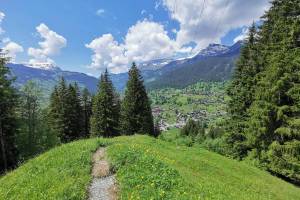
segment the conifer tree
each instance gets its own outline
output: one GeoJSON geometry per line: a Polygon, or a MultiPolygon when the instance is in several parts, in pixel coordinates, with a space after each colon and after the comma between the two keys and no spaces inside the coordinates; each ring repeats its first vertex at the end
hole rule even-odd
{"type": "Polygon", "coordinates": [[[49,116],[49,123],[53,130],[57,133],[60,138],[62,142],[66,142],[66,138],[65,137],[68,127],[67,128],[66,108],[67,102],[68,92],[65,80],[62,76],[57,87],[56,85],[50,97],[49,116]]]}
{"type": "Polygon", "coordinates": [[[83,135],[86,137],[90,135],[90,120],[92,113],[92,97],[88,89],[87,88],[84,88],[83,92],[82,90],[82,101],[83,119],[83,135]]]}
{"type": "Polygon", "coordinates": [[[64,140],[69,141],[71,141],[80,138],[82,135],[82,129],[83,125],[82,116],[82,109],[81,104],[79,87],[78,86],[76,82],[74,85],[70,84],[69,85],[67,93],[67,96],[65,109],[66,131],[64,135],[64,140]]]}
{"type": "Polygon", "coordinates": [[[121,112],[121,129],[123,134],[128,135],[137,134],[135,133],[141,134],[145,134],[154,135],[154,126],[153,119],[150,102],[147,95],[146,90],[143,84],[143,80],[138,69],[134,62],[129,72],[129,80],[128,80],[124,98],[122,103],[121,112]]]}
{"type": "Polygon", "coordinates": [[[91,132],[92,136],[97,136],[110,137],[117,136],[119,133],[119,101],[112,83],[109,77],[107,69],[101,76],[100,81],[98,87],[98,92],[94,98],[93,102],[91,122],[91,132]]]}
{"type": "Polygon", "coordinates": [[[15,113],[17,102],[17,95],[15,90],[12,85],[13,81],[10,77],[10,73],[9,69],[5,66],[7,59],[2,56],[2,51],[0,48],[0,173],[9,169],[15,166],[17,160],[16,137],[17,132],[16,129],[17,125],[16,120],[16,113],[15,113]]]}
{"type": "Polygon", "coordinates": [[[45,112],[42,108],[40,100],[42,97],[41,88],[33,81],[28,81],[21,89],[20,101],[20,105],[18,107],[19,119],[18,129],[19,127],[19,133],[17,138],[17,142],[19,154],[19,160],[25,160],[42,152],[54,146],[59,143],[58,138],[56,134],[50,130],[45,117],[45,112]]]}
{"type": "Polygon", "coordinates": [[[83,126],[82,115],[82,110],[80,97],[80,93],[77,84],[67,86],[64,78],[62,77],[60,81],[58,86],[54,88],[54,90],[50,97],[49,116],[49,121],[52,128],[56,131],[60,138],[62,142],[68,142],[78,138],[82,137],[83,126]]]}
{"type": "Polygon", "coordinates": [[[261,55],[265,69],[261,74],[261,77],[257,85],[256,98],[250,109],[250,116],[248,134],[248,140],[253,150],[250,155],[256,158],[271,171],[299,182],[300,178],[300,94],[300,33],[300,22],[299,18],[300,12],[300,7],[299,0],[281,1],[283,0],[274,0],[271,7],[264,17],[264,23],[260,32],[261,37],[260,42],[262,45],[262,50],[261,55]]]}
{"type": "Polygon", "coordinates": [[[40,140],[38,128],[39,122],[39,118],[41,110],[39,102],[39,98],[41,91],[36,84],[32,81],[28,81],[21,90],[22,92],[20,104],[20,117],[22,122],[21,131],[18,140],[20,151],[20,153],[24,159],[31,156],[39,152],[39,140],[40,140]]]}
{"type": "Polygon", "coordinates": [[[62,107],[60,99],[60,95],[59,93],[58,86],[55,86],[52,93],[51,92],[50,100],[50,104],[48,110],[48,120],[49,126],[54,130],[52,131],[56,132],[59,137],[60,137],[63,135],[64,127],[63,118],[62,107]]]}
{"type": "Polygon", "coordinates": [[[227,127],[229,132],[225,135],[229,148],[230,154],[237,158],[241,158],[246,156],[248,148],[246,144],[246,139],[245,130],[247,127],[248,114],[248,110],[253,103],[256,86],[257,77],[256,76],[261,70],[258,53],[257,34],[256,28],[254,23],[249,29],[248,37],[244,43],[239,59],[236,64],[236,68],[231,83],[227,89],[227,93],[230,98],[228,104],[229,122],[227,127]]]}

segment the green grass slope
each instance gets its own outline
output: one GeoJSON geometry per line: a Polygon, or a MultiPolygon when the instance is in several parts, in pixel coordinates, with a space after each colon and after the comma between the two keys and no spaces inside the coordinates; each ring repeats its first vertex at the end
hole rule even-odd
{"type": "Polygon", "coordinates": [[[211,152],[202,149],[179,146],[145,136],[134,136],[130,137],[120,137],[112,139],[93,139],[77,141],[54,149],[28,162],[0,179],[0,199],[87,199],[87,191],[91,178],[90,174],[91,166],[91,155],[100,145],[106,145],[109,159],[115,169],[120,191],[120,199],[236,199],[251,199],[293,200],[300,199],[300,189],[245,163],[235,161],[211,152]]]}

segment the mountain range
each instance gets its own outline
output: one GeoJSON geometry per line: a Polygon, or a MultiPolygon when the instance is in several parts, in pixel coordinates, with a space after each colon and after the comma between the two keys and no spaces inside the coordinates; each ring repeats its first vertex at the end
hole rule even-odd
{"type": "MultiPolygon", "coordinates": [[[[231,46],[227,46],[218,44],[211,44],[194,56],[180,59],[172,59],[172,58],[153,60],[147,62],[139,63],[138,66],[143,76],[146,87],[150,89],[168,87],[183,87],[192,84],[201,80],[206,81],[221,81],[229,79],[233,71],[235,60],[239,55],[242,44],[242,42],[238,42],[231,46]]],[[[69,83],[76,82],[82,87],[87,87],[91,92],[95,92],[97,89],[98,79],[92,76],[77,72],[64,71],[54,65],[43,63],[33,65],[9,63],[6,65],[10,68],[12,75],[16,77],[16,86],[19,87],[25,84],[29,79],[38,82],[44,92],[50,92],[62,75],[69,83]]],[[[115,86],[118,91],[123,91],[126,85],[128,78],[128,73],[122,73],[120,74],[111,74],[111,78],[115,86]]]]}

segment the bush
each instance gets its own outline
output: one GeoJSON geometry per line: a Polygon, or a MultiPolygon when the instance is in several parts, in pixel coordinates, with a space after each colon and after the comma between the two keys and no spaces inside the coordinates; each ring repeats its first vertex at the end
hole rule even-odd
{"type": "Polygon", "coordinates": [[[205,135],[205,125],[202,123],[198,121],[195,121],[191,119],[189,119],[185,126],[182,128],[181,133],[182,136],[190,136],[194,141],[196,137],[196,136],[205,138],[204,137],[205,135]]]}

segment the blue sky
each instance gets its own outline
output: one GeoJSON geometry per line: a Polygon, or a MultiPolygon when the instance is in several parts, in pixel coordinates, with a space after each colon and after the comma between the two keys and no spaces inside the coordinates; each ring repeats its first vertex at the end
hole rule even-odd
{"type": "Polygon", "coordinates": [[[245,33],[245,27],[258,19],[268,7],[268,0],[253,0],[246,3],[242,0],[219,0],[214,2],[202,0],[187,0],[183,1],[175,0],[132,0],[122,1],[112,0],[108,1],[102,0],[72,0],[67,1],[57,0],[0,0],[0,21],[2,46],[11,51],[15,62],[52,62],[66,70],[85,72],[97,76],[107,67],[111,72],[116,73],[126,71],[130,62],[135,61],[140,62],[178,55],[186,55],[193,54],[213,42],[231,45],[235,38],[245,33]]]}

